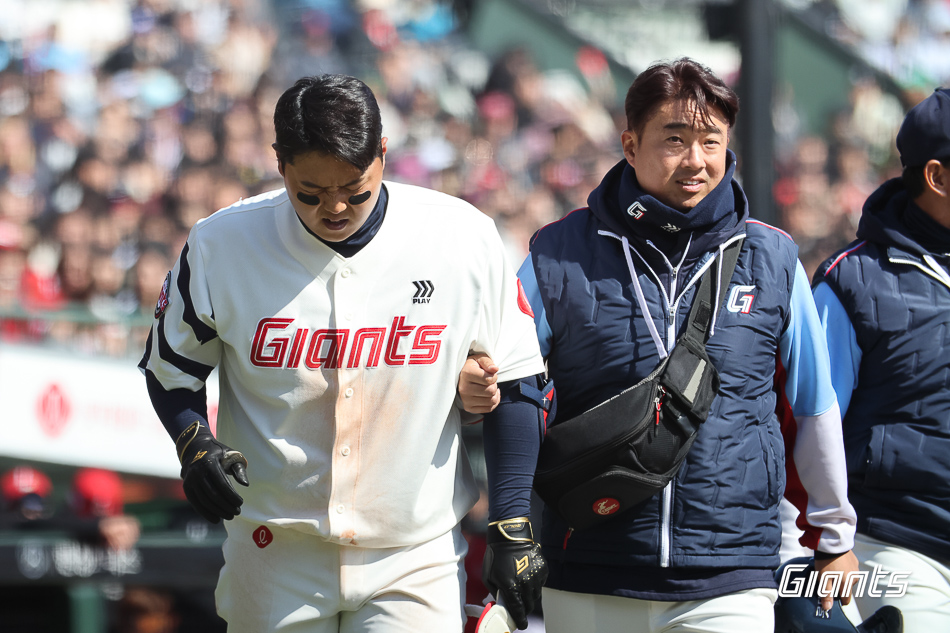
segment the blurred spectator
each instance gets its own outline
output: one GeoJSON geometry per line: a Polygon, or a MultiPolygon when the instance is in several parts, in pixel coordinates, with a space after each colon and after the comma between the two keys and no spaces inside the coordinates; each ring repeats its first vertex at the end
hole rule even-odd
{"type": "Polygon", "coordinates": [[[169,592],[159,589],[144,587],[132,587],[126,589],[116,607],[116,621],[113,629],[114,633],[175,633],[179,631],[181,616],[177,611],[173,596],[169,592]]]}
{"type": "Polygon", "coordinates": [[[53,487],[50,478],[41,471],[26,465],[20,465],[6,472],[0,479],[0,492],[2,492],[2,510],[4,527],[8,529],[22,528],[29,522],[47,518],[53,513],[49,502],[53,487]]]}
{"type": "Polygon", "coordinates": [[[82,520],[94,522],[102,543],[112,549],[119,550],[129,549],[135,545],[140,535],[140,524],[137,518],[125,514],[121,478],[113,471],[95,468],[82,468],[75,473],[72,486],[69,505],[75,516],[82,520]]]}

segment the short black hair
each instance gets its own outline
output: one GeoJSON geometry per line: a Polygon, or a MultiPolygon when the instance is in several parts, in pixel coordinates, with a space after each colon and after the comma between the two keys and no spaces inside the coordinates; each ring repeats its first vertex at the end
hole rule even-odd
{"type": "Polygon", "coordinates": [[[664,104],[673,101],[684,101],[695,104],[697,113],[702,123],[707,124],[711,121],[710,107],[715,107],[723,116],[730,128],[734,126],[739,108],[739,98],[735,92],[707,67],[689,58],[683,57],[671,62],[658,62],[640,73],[629,88],[625,100],[625,112],[628,130],[641,135],[646,124],[664,104]]]}
{"type": "MultiPolygon", "coordinates": [[[[926,185],[923,173],[926,165],[920,165],[910,166],[903,167],[902,174],[902,180],[910,198],[915,199],[924,193],[926,185]]],[[[950,169],[950,158],[939,161],[945,168],[950,169]]]]}
{"type": "Polygon", "coordinates": [[[316,151],[337,158],[364,172],[382,152],[382,126],[379,106],[371,89],[357,78],[345,75],[327,74],[301,78],[278,99],[274,114],[276,141],[274,145],[279,161],[293,162],[296,156],[316,151]]]}

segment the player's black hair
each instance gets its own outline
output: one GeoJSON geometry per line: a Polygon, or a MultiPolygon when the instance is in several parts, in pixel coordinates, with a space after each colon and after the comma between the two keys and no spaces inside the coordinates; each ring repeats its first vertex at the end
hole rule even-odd
{"type": "Polygon", "coordinates": [[[730,127],[734,125],[739,108],[739,99],[736,93],[708,68],[691,59],[683,57],[672,62],[656,63],[639,74],[628,90],[625,100],[625,112],[628,129],[640,136],[646,124],[665,103],[676,101],[684,101],[695,104],[697,113],[702,123],[707,125],[711,120],[710,107],[716,108],[730,127]]]}
{"type": "Polygon", "coordinates": [[[361,171],[365,171],[377,157],[382,156],[382,126],[379,106],[371,89],[359,79],[345,75],[328,74],[320,76],[303,77],[281,95],[275,108],[274,119],[276,138],[274,145],[279,160],[292,163],[296,156],[316,151],[332,156],[352,165],[361,171]]]}
{"type": "MultiPolygon", "coordinates": [[[[918,165],[916,166],[907,166],[903,168],[901,177],[908,194],[911,199],[915,199],[925,192],[926,182],[924,176],[924,171],[925,165],[918,165]]],[[[950,169],[950,159],[945,159],[940,161],[941,165],[945,168],[950,169]]]]}

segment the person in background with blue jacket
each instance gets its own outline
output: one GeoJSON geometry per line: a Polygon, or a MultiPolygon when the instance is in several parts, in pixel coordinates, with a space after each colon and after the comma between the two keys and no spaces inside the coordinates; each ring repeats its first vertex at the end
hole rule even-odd
{"type": "MultiPolygon", "coordinates": [[[[661,493],[599,525],[576,533],[550,507],[544,507],[540,540],[550,571],[541,599],[548,633],[639,631],[644,632],[773,633],[780,537],[779,503],[784,493],[793,500],[807,522],[803,543],[816,550],[816,568],[822,573],[858,569],[852,550],[856,514],[848,501],[839,411],[830,377],[828,353],[806,275],[790,236],[752,218],[744,192],[734,178],[737,157],[727,147],[738,109],[737,94],[705,66],[686,58],[651,66],[635,79],[624,101],[627,127],[621,136],[624,157],[589,196],[587,206],[536,232],[519,276],[534,315],[540,344],[557,395],[556,421],[569,419],[611,398],[645,378],[669,354],[683,330],[702,272],[713,266],[718,284],[729,284],[726,305],[716,311],[706,349],[720,375],[722,386],[679,474],[661,493]],[[738,239],[744,240],[732,280],[720,275],[723,249],[738,239]]],[[[514,449],[495,457],[500,463],[489,464],[489,499],[530,484],[537,455],[514,449]],[[492,481],[492,473],[503,473],[504,486],[492,481]]],[[[460,393],[492,392],[490,362],[469,360],[460,382],[460,393]]],[[[508,447],[529,446],[511,424],[492,440],[508,447]]]]}
{"type": "Polygon", "coordinates": [[[832,379],[842,414],[850,499],[858,514],[855,552],[863,570],[902,573],[908,588],[903,597],[886,590],[892,576],[884,574],[877,591],[866,590],[854,600],[863,617],[888,603],[901,609],[907,633],[931,633],[950,630],[950,90],[939,89],[908,112],[895,141],[903,164],[903,176],[887,181],[867,199],[857,231],[857,240],[825,261],[814,277],[814,295],[830,351],[832,379]]]}

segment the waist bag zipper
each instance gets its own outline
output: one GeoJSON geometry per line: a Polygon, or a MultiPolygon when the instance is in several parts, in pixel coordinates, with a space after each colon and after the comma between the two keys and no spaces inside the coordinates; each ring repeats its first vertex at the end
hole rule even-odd
{"type": "Polygon", "coordinates": [[[573,532],[573,528],[569,528],[565,535],[562,549],[566,551],[568,539],[570,538],[573,532]]]}

